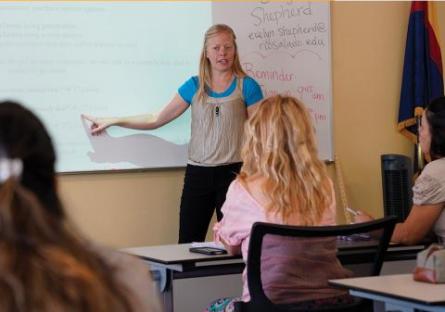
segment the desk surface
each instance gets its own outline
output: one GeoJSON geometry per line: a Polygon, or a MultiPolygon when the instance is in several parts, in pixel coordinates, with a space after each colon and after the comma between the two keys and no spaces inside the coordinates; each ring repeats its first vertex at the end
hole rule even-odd
{"type": "MultiPolygon", "coordinates": [[[[122,251],[136,256],[148,261],[166,265],[171,265],[193,263],[222,260],[235,259],[241,259],[241,256],[232,256],[227,254],[223,255],[206,255],[189,252],[189,248],[192,247],[191,244],[173,244],[171,245],[150,246],[144,247],[135,247],[122,249],[122,251]]],[[[348,252],[355,251],[357,254],[368,248],[373,247],[377,244],[374,240],[366,241],[348,241],[338,240],[337,244],[340,252],[344,251],[348,252]]],[[[424,246],[423,245],[413,246],[407,246],[393,245],[388,248],[388,255],[392,252],[400,253],[400,251],[409,251],[410,253],[414,253],[423,250],[424,246]]]]}
{"type": "Polygon", "coordinates": [[[332,285],[349,288],[349,289],[362,291],[409,301],[431,305],[441,305],[445,304],[445,284],[432,284],[414,281],[411,274],[400,274],[398,275],[391,275],[367,277],[330,280],[329,283],[332,285]]]}
{"type": "Polygon", "coordinates": [[[192,244],[176,244],[174,245],[148,246],[149,247],[138,247],[122,249],[122,251],[139,257],[145,260],[167,265],[194,263],[211,261],[214,262],[219,260],[236,259],[241,259],[241,256],[234,256],[226,254],[222,255],[207,255],[189,252],[189,248],[192,247],[192,244]]]}

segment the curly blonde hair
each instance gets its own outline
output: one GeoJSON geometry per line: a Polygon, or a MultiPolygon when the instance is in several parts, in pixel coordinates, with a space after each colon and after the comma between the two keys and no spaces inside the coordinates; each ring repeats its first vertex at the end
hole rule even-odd
{"type": "Polygon", "coordinates": [[[269,203],[265,208],[268,213],[280,214],[284,222],[292,215],[297,212],[302,225],[316,225],[321,219],[324,211],[332,201],[332,188],[325,165],[318,157],[313,125],[309,114],[303,103],[293,97],[277,95],[266,99],[260,104],[245,126],[245,140],[242,151],[243,165],[238,179],[243,183],[251,177],[261,177],[263,181],[261,188],[269,203]]]}
{"type": "Polygon", "coordinates": [[[232,38],[235,50],[235,52],[232,69],[233,73],[239,78],[245,77],[247,75],[243,69],[242,69],[239,57],[237,44],[236,41],[236,36],[232,28],[227,25],[223,24],[215,24],[209,28],[206,32],[204,36],[204,41],[200,57],[199,70],[199,87],[197,91],[197,100],[203,100],[207,96],[205,88],[211,85],[212,73],[211,66],[209,61],[207,57],[207,50],[208,40],[213,37],[219,34],[224,33],[229,34],[232,38]]]}

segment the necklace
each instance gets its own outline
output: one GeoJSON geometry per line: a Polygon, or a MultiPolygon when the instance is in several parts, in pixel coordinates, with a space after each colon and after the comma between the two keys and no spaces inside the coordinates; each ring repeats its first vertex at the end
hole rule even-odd
{"type": "MultiPolygon", "coordinates": [[[[213,92],[218,93],[222,93],[226,92],[234,80],[236,78],[232,75],[229,80],[226,81],[218,87],[221,87],[222,85],[222,88],[218,88],[218,92],[216,92],[213,88],[213,92]],[[219,91],[220,90],[222,91],[219,91]]],[[[215,109],[215,116],[218,117],[220,116],[221,111],[220,104],[218,100],[216,100],[215,109]]]]}

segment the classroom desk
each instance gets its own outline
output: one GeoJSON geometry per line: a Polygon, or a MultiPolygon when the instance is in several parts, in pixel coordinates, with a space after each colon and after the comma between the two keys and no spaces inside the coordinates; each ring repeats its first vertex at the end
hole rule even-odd
{"type": "MultiPolygon", "coordinates": [[[[168,245],[128,248],[121,250],[141,258],[149,263],[162,292],[164,305],[167,312],[173,312],[173,280],[180,279],[233,274],[241,273],[244,268],[244,264],[240,256],[220,255],[210,256],[189,252],[190,244],[179,244],[174,245],[168,245]]],[[[353,265],[368,262],[371,253],[368,253],[369,247],[376,244],[372,241],[338,241],[338,257],[344,264],[353,265]]],[[[416,258],[416,254],[425,248],[425,245],[411,246],[404,246],[392,245],[388,250],[384,261],[392,261],[411,260],[416,258]]]]}
{"type": "Polygon", "coordinates": [[[161,293],[163,294],[163,301],[166,312],[173,312],[173,280],[179,279],[234,274],[241,273],[244,268],[244,263],[241,256],[221,255],[207,255],[189,252],[190,244],[178,244],[174,245],[167,245],[129,248],[121,250],[136,256],[148,262],[155,277],[159,284],[161,293]]]}
{"type": "Polygon", "coordinates": [[[399,274],[393,275],[353,278],[329,280],[329,284],[344,288],[348,288],[351,295],[401,307],[401,308],[416,309],[434,312],[445,311],[445,284],[432,284],[417,282],[412,279],[412,274],[399,274]]]}

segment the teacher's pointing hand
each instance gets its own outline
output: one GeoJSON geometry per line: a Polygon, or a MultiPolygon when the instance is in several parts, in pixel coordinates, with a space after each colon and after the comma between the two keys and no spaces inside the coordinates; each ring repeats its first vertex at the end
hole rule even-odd
{"type": "Polygon", "coordinates": [[[82,117],[90,122],[91,122],[91,134],[94,135],[99,135],[107,128],[115,124],[115,118],[99,118],[88,115],[82,114],[82,117]]]}

